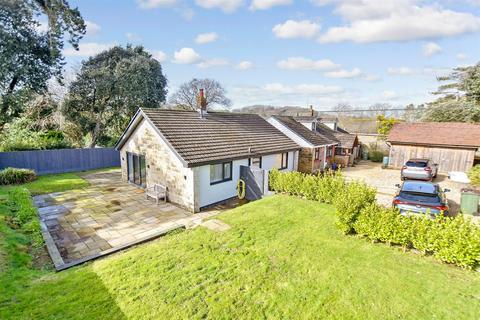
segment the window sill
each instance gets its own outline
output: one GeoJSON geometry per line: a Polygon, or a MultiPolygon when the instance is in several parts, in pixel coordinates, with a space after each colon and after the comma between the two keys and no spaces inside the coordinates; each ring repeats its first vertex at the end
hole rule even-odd
{"type": "Polygon", "coordinates": [[[214,185],[219,184],[230,181],[232,181],[232,178],[227,179],[213,182],[210,182],[210,185],[214,185]]]}

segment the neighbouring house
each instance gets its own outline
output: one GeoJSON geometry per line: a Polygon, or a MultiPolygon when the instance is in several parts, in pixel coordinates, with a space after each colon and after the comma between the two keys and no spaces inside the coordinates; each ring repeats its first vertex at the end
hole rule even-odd
{"type": "Polygon", "coordinates": [[[196,212],[207,206],[224,201],[236,196],[237,192],[236,188],[240,172],[240,166],[253,166],[268,170],[275,168],[282,170],[296,170],[298,165],[298,155],[300,148],[297,144],[258,115],[222,112],[186,111],[145,108],[138,110],[115,147],[120,151],[122,174],[124,180],[142,187],[149,187],[155,184],[162,184],[168,188],[168,200],[196,212]]]}
{"type": "Polygon", "coordinates": [[[480,162],[480,125],[465,123],[432,123],[396,123],[386,139],[390,146],[389,165],[395,168],[401,168],[410,158],[427,158],[438,164],[438,169],[443,172],[458,171],[466,172],[476,163],[480,162]]]}
{"type": "Polygon", "coordinates": [[[356,134],[351,134],[340,128],[341,127],[335,126],[338,130],[333,130],[328,126],[324,123],[318,122],[315,127],[315,131],[321,135],[328,137],[339,142],[335,150],[335,161],[339,164],[343,166],[349,166],[353,165],[355,160],[360,157],[360,147],[358,138],[356,134]]]}
{"type": "Polygon", "coordinates": [[[305,173],[313,173],[323,171],[327,164],[332,162],[335,152],[335,146],[339,144],[338,141],[319,134],[315,132],[316,118],[314,117],[298,117],[299,121],[290,116],[273,116],[267,119],[268,122],[302,147],[299,154],[298,163],[298,171],[305,173]]]}

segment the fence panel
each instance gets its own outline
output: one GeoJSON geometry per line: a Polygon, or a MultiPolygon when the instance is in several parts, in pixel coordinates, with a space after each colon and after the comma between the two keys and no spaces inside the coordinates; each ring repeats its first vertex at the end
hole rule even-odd
{"type": "Polygon", "coordinates": [[[88,148],[84,149],[69,149],[47,150],[22,151],[8,152],[0,152],[0,170],[9,167],[34,169],[40,175],[56,173],[60,173],[80,171],[111,167],[120,166],[120,156],[118,151],[113,148],[88,148]]]}

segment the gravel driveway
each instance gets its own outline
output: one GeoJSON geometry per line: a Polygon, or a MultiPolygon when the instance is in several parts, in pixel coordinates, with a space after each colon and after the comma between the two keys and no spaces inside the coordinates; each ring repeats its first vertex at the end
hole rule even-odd
{"type": "MultiPolygon", "coordinates": [[[[348,180],[361,180],[377,189],[377,198],[378,202],[384,205],[390,206],[397,189],[394,185],[402,183],[400,176],[400,170],[394,169],[382,169],[380,163],[376,163],[369,161],[361,161],[355,166],[342,169],[344,174],[348,180]]],[[[452,214],[456,214],[459,210],[460,198],[460,190],[468,186],[467,184],[459,183],[449,180],[447,176],[439,173],[434,182],[439,183],[442,188],[447,188],[452,190],[447,195],[452,214]]]]}

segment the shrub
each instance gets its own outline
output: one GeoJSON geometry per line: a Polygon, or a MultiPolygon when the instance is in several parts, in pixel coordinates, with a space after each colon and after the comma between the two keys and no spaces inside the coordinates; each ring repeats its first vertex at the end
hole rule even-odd
{"type": "Polygon", "coordinates": [[[43,238],[42,238],[40,225],[35,208],[32,203],[31,196],[27,189],[18,187],[8,190],[8,198],[9,214],[12,224],[16,225],[20,229],[27,234],[29,234],[32,240],[32,244],[37,247],[43,245],[43,238]]]}
{"type": "Polygon", "coordinates": [[[336,209],[337,221],[337,226],[343,233],[348,234],[353,232],[353,226],[361,210],[368,205],[375,202],[376,190],[362,182],[354,181],[355,182],[348,183],[344,189],[339,191],[335,197],[333,202],[336,209]]]}
{"type": "Polygon", "coordinates": [[[435,219],[430,219],[426,217],[406,216],[402,216],[397,210],[389,208],[388,209],[375,204],[370,204],[362,209],[354,226],[356,232],[370,239],[414,248],[426,254],[432,254],[438,259],[445,262],[455,264],[461,267],[472,269],[480,264],[480,229],[469,221],[462,217],[453,218],[441,216],[435,219]]]}
{"type": "Polygon", "coordinates": [[[269,181],[270,189],[275,191],[303,197],[310,200],[320,201],[326,203],[332,203],[336,194],[344,188],[345,182],[341,173],[328,172],[323,175],[311,175],[298,172],[280,172],[276,169],[274,169],[269,172],[269,181]]]}
{"type": "Polygon", "coordinates": [[[26,169],[10,168],[10,167],[0,171],[0,185],[20,184],[30,182],[36,179],[36,175],[34,171],[32,170],[26,169]]]}
{"type": "Polygon", "coordinates": [[[468,175],[469,179],[471,180],[471,184],[473,185],[480,186],[480,165],[477,165],[475,166],[469,170],[468,175]]]}
{"type": "Polygon", "coordinates": [[[382,162],[385,155],[383,152],[376,150],[371,150],[370,152],[369,150],[369,155],[368,155],[370,160],[374,162],[382,162]]]}

